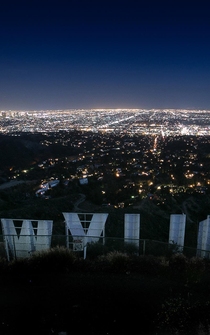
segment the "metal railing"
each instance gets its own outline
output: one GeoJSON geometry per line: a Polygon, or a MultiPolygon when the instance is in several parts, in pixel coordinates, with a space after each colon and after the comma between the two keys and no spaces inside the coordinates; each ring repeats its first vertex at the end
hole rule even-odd
{"type": "Polygon", "coordinates": [[[146,239],[134,239],[111,237],[104,237],[98,238],[90,237],[92,242],[89,242],[87,238],[83,236],[69,236],[63,235],[41,236],[37,236],[21,235],[21,239],[17,238],[17,235],[0,235],[0,258],[7,258],[8,260],[29,257],[37,251],[41,251],[56,247],[66,247],[85,258],[89,256],[94,257],[114,251],[130,254],[142,255],[165,256],[165,257],[170,256],[175,253],[181,253],[188,257],[196,257],[210,258],[210,251],[202,250],[197,250],[199,249],[184,246],[182,247],[172,243],[146,239]],[[38,241],[37,237],[46,238],[46,242],[50,240],[50,244],[34,243],[34,239],[38,241]]]}

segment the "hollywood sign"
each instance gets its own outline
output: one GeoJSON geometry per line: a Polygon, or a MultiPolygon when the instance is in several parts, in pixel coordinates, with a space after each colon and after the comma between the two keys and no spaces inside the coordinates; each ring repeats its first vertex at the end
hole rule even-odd
{"type": "Polygon", "coordinates": [[[53,224],[53,221],[45,220],[21,220],[5,219],[1,219],[3,236],[4,238],[6,252],[8,260],[15,258],[24,258],[29,257],[32,252],[37,251],[45,250],[50,248],[53,224]]]}
{"type": "MultiPolygon", "coordinates": [[[[39,220],[9,219],[1,218],[2,230],[7,258],[9,260],[15,258],[23,258],[30,257],[31,253],[38,251],[49,249],[51,246],[51,242],[53,226],[53,221],[47,220],[39,220]]],[[[86,256],[86,251],[88,243],[93,242],[98,242],[101,237],[105,238],[105,224],[108,217],[108,213],[77,213],[65,212],[63,215],[65,220],[66,238],[66,246],[69,247],[71,242],[73,245],[73,250],[84,251],[84,259],[86,256]]],[[[182,252],[184,246],[186,219],[186,214],[171,214],[170,218],[169,237],[169,243],[177,245],[179,252],[182,252]]],[[[139,247],[140,235],[140,214],[124,214],[124,239],[125,243],[131,243],[138,247],[139,247]]],[[[208,215],[206,220],[200,222],[197,241],[197,256],[204,257],[209,257],[210,245],[210,216],[208,215]]]]}

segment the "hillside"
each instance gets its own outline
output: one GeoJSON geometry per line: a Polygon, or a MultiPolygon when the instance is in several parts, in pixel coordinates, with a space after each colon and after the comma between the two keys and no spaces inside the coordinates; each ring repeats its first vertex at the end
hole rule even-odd
{"type": "Polygon", "coordinates": [[[47,199],[37,198],[35,195],[36,183],[25,183],[9,188],[0,190],[0,217],[4,218],[23,219],[32,219],[39,220],[46,219],[53,220],[54,224],[54,234],[64,234],[64,219],[62,212],[74,211],[79,212],[106,212],[110,215],[106,225],[106,236],[115,237],[123,237],[124,221],[124,213],[140,213],[141,217],[141,230],[140,235],[142,239],[150,239],[168,242],[170,214],[182,213],[186,213],[187,218],[186,227],[185,245],[191,247],[196,248],[197,242],[197,234],[199,222],[205,219],[209,215],[210,199],[210,195],[184,195],[171,202],[166,203],[166,207],[162,208],[148,198],[143,199],[134,205],[127,208],[115,208],[112,206],[104,207],[96,204],[84,198],[82,202],[78,202],[81,198],[80,192],[83,189],[72,189],[72,185],[65,187],[59,186],[53,190],[52,197],[47,199]]]}

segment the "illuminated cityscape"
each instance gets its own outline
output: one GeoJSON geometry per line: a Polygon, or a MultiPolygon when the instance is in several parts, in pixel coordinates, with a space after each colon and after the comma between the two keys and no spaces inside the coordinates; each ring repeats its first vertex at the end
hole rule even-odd
{"type": "Polygon", "coordinates": [[[108,109],[94,110],[83,110],[9,111],[0,111],[0,136],[2,149],[0,167],[1,188],[4,188],[5,182],[28,180],[36,180],[36,185],[32,194],[46,199],[52,196],[54,191],[50,188],[45,188],[49,181],[58,180],[65,185],[70,185],[71,189],[79,185],[80,191],[94,204],[102,206],[108,205],[118,208],[141,206],[141,200],[149,198],[158,206],[164,209],[170,198],[175,203],[180,194],[208,194],[210,187],[210,111],[204,110],[182,110],[166,109],[162,110],[124,109],[108,109]],[[6,144],[8,150],[4,150],[6,144]]]}
{"type": "Polygon", "coordinates": [[[38,133],[57,132],[63,130],[74,130],[98,132],[117,133],[125,132],[128,134],[151,135],[173,136],[180,135],[190,135],[197,136],[210,135],[210,110],[158,109],[149,109],[151,110],[139,109],[78,109],[71,110],[17,111],[0,111],[0,133],[6,133],[25,132],[38,133]]]}

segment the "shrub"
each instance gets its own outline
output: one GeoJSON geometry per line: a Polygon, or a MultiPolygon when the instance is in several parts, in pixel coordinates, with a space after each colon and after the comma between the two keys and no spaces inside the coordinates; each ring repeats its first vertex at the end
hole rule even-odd
{"type": "MultiPolygon", "coordinates": [[[[98,242],[92,242],[87,244],[87,258],[90,260],[96,260],[98,256],[103,256],[101,255],[109,254],[112,252],[116,253],[115,249],[116,250],[112,244],[112,246],[108,244],[104,245],[102,243],[98,242]]],[[[117,249],[119,253],[128,255],[130,256],[138,254],[139,250],[137,246],[131,243],[122,243],[121,240],[119,245],[118,243],[118,247],[117,249]]]]}
{"type": "Polygon", "coordinates": [[[124,241],[121,239],[117,239],[107,238],[106,241],[106,248],[108,251],[109,252],[115,252],[117,250],[122,253],[124,253],[124,241]]]}
{"type": "Polygon", "coordinates": [[[105,247],[102,243],[96,242],[92,242],[87,244],[87,258],[93,260],[98,258],[96,257],[103,255],[105,252],[105,247]]]}
{"type": "Polygon", "coordinates": [[[151,255],[153,255],[157,257],[164,256],[169,258],[170,257],[174,254],[178,253],[178,248],[179,248],[176,243],[169,243],[169,244],[165,242],[165,243],[153,240],[144,240],[145,245],[144,247],[145,249],[144,254],[151,255]]]}
{"type": "Polygon", "coordinates": [[[106,262],[107,265],[109,265],[109,270],[110,268],[111,272],[120,273],[129,271],[130,259],[130,257],[126,254],[121,252],[115,251],[113,251],[104,256],[101,256],[100,259],[101,262],[106,262]]]}
{"type": "Polygon", "coordinates": [[[21,259],[13,260],[9,262],[8,262],[7,266],[4,267],[4,271],[5,273],[16,274],[27,273],[29,268],[28,259],[29,258],[23,258],[21,259]]]}
{"type": "Polygon", "coordinates": [[[3,273],[4,273],[8,266],[8,260],[7,262],[6,258],[0,258],[0,274],[3,273]]]}
{"type": "Polygon", "coordinates": [[[107,239],[106,240],[106,245],[105,243],[104,253],[113,252],[117,250],[117,251],[128,255],[139,254],[139,247],[134,244],[135,243],[125,242],[124,240],[120,239],[115,239],[109,238],[107,239]]]}
{"type": "Polygon", "coordinates": [[[169,260],[169,268],[175,276],[176,275],[181,275],[186,273],[188,265],[188,261],[187,257],[180,253],[176,253],[178,254],[174,254],[169,260]]]}
{"type": "Polygon", "coordinates": [[[64,272],[68,272],[73,269],[74,264],[77,258],[75,254],[73,251],[67,248],[58,246],[57,247],[51,248],[47,250],[39,251],[35,252],[31,257],[29,261],[30,268],[34,270],[34,271],[49,272],[58,272],[56,271],[64,272]]]}
{"type": "Polygon", "coordinates": [[[137,246],[133,243],[127,243],[127,241],[124,245],[124,252],[129,255],[135,255],[139,254],[139,247],[137,246]]]}
{"type": "Polygon", "coordinates": [[[199,282],[202,278],[205,272],[206,266],[205,268],[205,263],[204,259],[197,257],[192,257],[189,261],[188,263],[187,276],[188,281],[193,282],[199,282]]]}
{"type": "Polygon", "coordinates": [[[134,256],[132,257],[131,266],[131,271],[133,271],[142,274],[158,274],[165,265],[162,260],[162,258],[158,258],[152,255],[141,255],[139,256],[134,256]]]}

